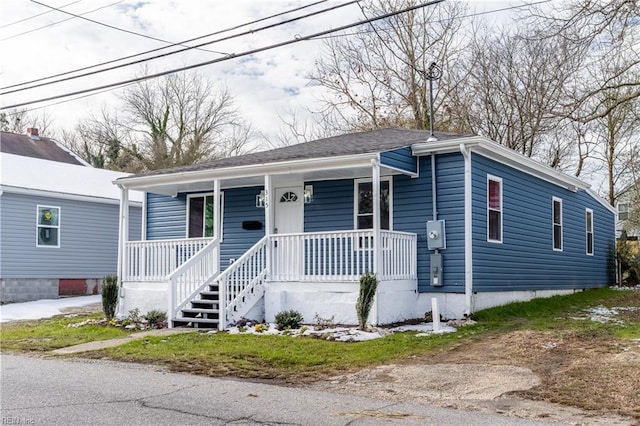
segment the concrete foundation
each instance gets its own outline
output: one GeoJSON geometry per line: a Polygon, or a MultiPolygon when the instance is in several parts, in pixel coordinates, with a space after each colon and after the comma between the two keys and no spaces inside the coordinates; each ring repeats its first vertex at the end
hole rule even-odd
{"type": "Polygon", "coordinates": [[[102,285],[102,279],[32,279],[2,278],[0,281],[0,301],[4,303],[17,302],[24,302],[42,299],[55,299],[60,296],[100,294],[102,285]]]}

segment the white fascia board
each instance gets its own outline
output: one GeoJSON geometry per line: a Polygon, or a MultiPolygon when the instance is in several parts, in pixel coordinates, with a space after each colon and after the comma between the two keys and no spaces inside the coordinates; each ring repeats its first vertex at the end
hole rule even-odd
{"type": "Polygon", "coordinates": [[[419,143],[412,146],[412,152],[416,155],[422,155],[436,153],[442,153],[458,151],[460,144],[464,144],[467,148],[473,148],[473,152],[504,164],[526,173],[575,192],[578,190],[584,190],[589,189],[590,185],[578,179],[553,169],[519,153],[503,146],[489,139],[477,136],[440,141],[419,143]]]}
{"type": "Polygon", "coordinates": [[[587,193],[604,207],[617,216],[617,209],[613,206],[612,206],[603,198],[590,188],[589,187],[586,191],[587,193]]]}
{"type": "MultiPolygon", "coordinates": [[[[3,192],[14,194],[38,197],[45,197],[70,200],[104,204],[111,204],[118,205],[120,204],[120,200],[102,197],[96,197],[59,192],[47,191],[14,186],[0,185],[0,193],[3,192]]],[[[133,207],[142,207],[142,201],[133,201],[129,200],[129,205],[133,207]]]]}
{"type": "Polygon", "coordinates": [[[121,187],[131,189],[150,190],[155,186],[164,186],[174,184],[187,184],[208,181],[260,176],[269,175],[302,173],[328,169],[342,169],[355,167],[370,166],[370,160],[377,158],[377,152],[346,156],[285,161],[276,163],[267,163],[192,171],[171,173],[159,175],[117,178],[113,183],[121,187]]]}

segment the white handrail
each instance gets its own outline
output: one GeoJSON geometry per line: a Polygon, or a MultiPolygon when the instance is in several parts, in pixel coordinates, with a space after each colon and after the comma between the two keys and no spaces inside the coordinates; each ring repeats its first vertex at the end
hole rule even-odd
{"type": "Polygon", "coordinates": [[[237,309],[248,303],[252,297],[259,297],[265,280],[268,275],[267,253],[269,237],[265,236],[254,245],[250,250],[246,252],[224,271],[216,277],[219,287],[219,295],[223,311],[220,315],[219,325],[219,329],[225,329],[228,317],[232,318],[237,309]]]}
{"type": "Polygon", "coordinates": [[[211,242],[214,238],[191,238],[189,239],[163,240],[131,241],[125,244],[126,261],[122,281],[145,281],[156,282],[165,281],[172,272],[211,242]]]}
{"type": "Polygon", "coordinates": [[[204,288],[215,279],[219,271],[219,254],[220,240],[215,238],[180,266],[168,276],[169,289],[168,294],[168,323],[171,328],[173,320],[177,318],[177,313],[190,302],[193,296],[204,288]]]}

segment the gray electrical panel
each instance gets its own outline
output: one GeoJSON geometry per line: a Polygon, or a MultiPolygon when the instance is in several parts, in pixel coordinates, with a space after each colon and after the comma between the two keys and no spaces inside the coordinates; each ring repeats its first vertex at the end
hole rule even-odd
{"type": "Polygon", "coordinates": [[[445,226],[445,220],[433,220],[427,222],[426,226],[427,230],[427,234],[428,250],[446,249],[445,226]]]}
{"type": "Polygon", "coordinates": [[[443,275],[442,264],[442,255],[438,253],[439,254],[430,254],[430,276],[431,286],[435,287],[439,287],[443,285],[442,279],[443,275]]]}

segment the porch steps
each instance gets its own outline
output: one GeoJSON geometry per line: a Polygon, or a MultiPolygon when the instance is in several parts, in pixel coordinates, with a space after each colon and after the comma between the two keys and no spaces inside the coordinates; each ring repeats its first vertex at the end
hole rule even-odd
{"type": "Polygon", "coordinates": [[[190,307],[182,309],[182,318],[176,318],[173,322],[174,327],[184,326],[201,329],[217,329],[220,316],[218,283],[209,285],[208,289],[200,292],[198,297],[190,302],[190,307]]]}

